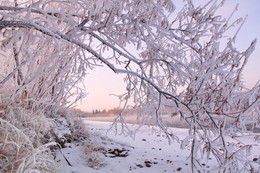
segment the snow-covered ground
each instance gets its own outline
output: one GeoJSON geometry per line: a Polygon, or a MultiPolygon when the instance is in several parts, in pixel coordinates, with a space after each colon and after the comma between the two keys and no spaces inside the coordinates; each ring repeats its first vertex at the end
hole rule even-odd
{"type": "MultiPolygon", "coordinates": [[[[101,164],[105,164],[97,170],[89,167],[86,160],[88,159],[84,153],[84,146],[71,146],[71,148],[66,148],[57,153],[56,159],[60,166],[61,173],[125,173],[129,172],[134,173],[154,173],[177,172],[182,172],[187,173],[191,172],[189,156],[190,150],[189,148],[181,150],[178,142],[174,142],[169,145],[168,141],[163,133],[158,130],[153,130],[147,126],[143,126],[135,136],[135,139],[117,134],[116,136],[114,129],[107,131],[112,123],[110,122],[103,122],[84,120],[88,129],[94,133],[92,140],[96,143],[97,147],[105,147],[109,151],[113,151],[105,155],[100,153],[99,156],[102,159],[101,164]],[[122,157],[113,157],[116,152],[120,156],[120,152],[122,152],[122,157]],[[65,156],[72,166],[67,163],[62,155],[65,156]]],[[[240,140],[256,144],[252,151],[251,159],[259,158],[260,154],[260,145],[254,141],[254,135],[243,136],[240,140]]],[[[188,133],[188,129],[175,128],[171,128],[180,139],[184,139],[188,133]]],[[[213,168],[214,160],[209,163],[202,163],[209,172],[215,172],[210,168],[213,168]]],[[[130,125],[130,129],[133,127],[137,125],[130,125]]]]}

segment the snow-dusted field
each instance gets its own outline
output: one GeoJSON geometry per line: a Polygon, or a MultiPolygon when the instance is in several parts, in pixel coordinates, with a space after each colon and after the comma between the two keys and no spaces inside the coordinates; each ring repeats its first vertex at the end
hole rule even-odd
{"type": "MultiPolygon", "coordinates": [[[[112,122],[103,122],[84,120],[89,130],[98,135],[93,136],[93,141],[97,142],[97,145],[105,147],[110,151],[118,151],[123,153],[123,157],[113,157],[114,155],[108,153],[107,157],[103,154],[99,153],[99,157],[104,161],[102,161],[105,165],[97,170],[90,168],[87,164],[87,158],[83,155],[84,149],[82,146],[72,146],[69,148],[61,149],[64,156],[68,159],[72,166],[69,166],[63,157],[61,153],[57,153],[57,157],[56,159],[60,165],[61,173],[125,173],[129,172],[134,173],[153,173],[176,172],[180,172],[187,173],[191,172],[189,157],[190,149],[188,148],[181,150],[178,142],[174,142],[169,145],[168,141],[163,133],[158,130],[153,130],[147,126],[142,127],[136,135],[134,140],[131,138],[119,134],[115,135],[115,130],[106,131],[108,130],[112,122]]],[[[254,142],[254,135],[250,135],[241,137],[241,141],[245,141],[248,143],[254,143],[255,145],[252,151],[251,159],[259,158],[260,152],[260,145],[254,142]]],[[[171,128],[180,139],[184,139],[188,133],[188,129],[171,128]]],[[[202,164],[210,172],[215,172],[213,170],[215,163],[214,159],[209,163],[202,164]]],[[[137,125],[130,125],[130,129],[133,127],[137,125]]]]}

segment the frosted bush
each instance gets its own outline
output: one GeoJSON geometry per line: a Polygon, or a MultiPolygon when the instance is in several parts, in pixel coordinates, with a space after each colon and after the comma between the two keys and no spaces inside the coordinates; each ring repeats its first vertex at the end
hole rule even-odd
{"type": "Polygon", "coordinates": [[[29,172],[27,173],[33,172],[50,173],[54,173],[56,169],[52,154],[49,147],[51,145],[57,145],[54,143],[47,144],[35,147],[33,144],[33,140],[26,134],[21,130],[25,129],[19,129],[13,125],[9,122],[0,118],[0,151],[1,155],[0,160],[0,166],[3,172],[10,173],[22,173],[29,172]]]}

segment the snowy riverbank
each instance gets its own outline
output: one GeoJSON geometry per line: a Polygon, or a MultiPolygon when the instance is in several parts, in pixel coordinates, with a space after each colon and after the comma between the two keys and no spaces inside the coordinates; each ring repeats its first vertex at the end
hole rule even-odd
{"type": "MultiPolygon", "coordinates": [[[[125,173],[129,172],[134,173],[148,173],[181,172],[186,173],[191,172],[189,156],[190,150],[189,148],[181,149],[179,143],[175,141],[170,146],[167,139],[166,139],[164,134],[154,127],[153,131],[149,126],[143,126],[135,136],[135,139],[118,134],[116,136],[114,129],[107,131],[112,123],[110,122],[103,122],[84,120],[88,129],[94,134],[92,139],[98,146],[96,147],[106,148],[107,151],[114,151],[107,155],[100,153],[99,154],[100,159],[102,159],[100,167],[98,170],[91,168],[87,165],[87,159],[83,153],[84,149],[83,146],[72,146],[69,148],[61,149],[64,156],[68,159],[72,166],[69,166],[63,157],[61,153],[57,153],[56,159],[59,164],[62,173],[125,173]],[[122,150],[123,155],[119,156],[122,150]],[[118,155],[113,155],[116,151],[118,155]]],[[[260,151],[260,145],[254,141],[254,135],[250,135],[240,137],[241,142],[253,143],[255,145],[252,150],[252,154],[250,159],[259,159],[260,151]]],[[[177,135],[180,140],[184,139],[187,135],[188,129],[172,128],[173,132],[177,135]]],[[[214,172],[215,160],[213,159],[206,163],[202,163],[206,170],[210,172],[214,172]]],[[[137,125],[130,125],[129,128],[133,128],[137,125]]],[[[259,165],[256,161],[256,166],[259,165]]]]}

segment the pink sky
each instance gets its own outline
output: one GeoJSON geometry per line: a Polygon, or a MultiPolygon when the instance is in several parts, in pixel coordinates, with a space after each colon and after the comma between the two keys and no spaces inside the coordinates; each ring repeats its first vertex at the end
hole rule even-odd
{"type": "MultiPolygon", "coordinates": [[[[230,13],[233,9],[237,3],[240,3],[239,7],[239,11],[237,12],[236,17],[245,17],[247,14],[248,16],[247,20],[241,30],[236,42],[238,49],[245,50],[250,44],[253,39],[257,38],[258,42],[256,48],[254,52],[251,56],[245,69],[244,68],[243,79],[247,87],[252,87],[260,78],[260,39],[260,0],[227,0],[225,7],[222,12],[221,10],[222,15],[226,15],[230,13]]],[[[80,102],[78,102],[77,108],[86,111],[91,111],[94,109],[105,110],[119,106],[119,102],[116,96],[114,96],[109,94],[114,94],[119,95],[125,92],[125,86],[123,80],[123,75],[115,74],[109,69],[107,67],[99,68],[89,71],[89,73],[86,77],[85,82],[87,97],[80,102]]],[[[195,0],[196,3],[200,2],[204,2],[207,0],[195,0]]]]}

